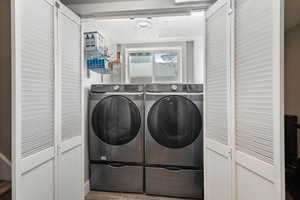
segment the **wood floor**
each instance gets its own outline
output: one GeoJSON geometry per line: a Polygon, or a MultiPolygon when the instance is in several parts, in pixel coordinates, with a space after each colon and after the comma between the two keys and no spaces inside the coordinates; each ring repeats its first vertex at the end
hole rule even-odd
{"type": "MultiPolygon", "coordinates": [[[[131,194],[119,193],[101,192],[91,192],[87,195],[86,200],[182,200],[182,199],[174,198],[170,198],[153,196],[149,196],[141,194],[131,194]]],[[[187,200],[188,199],[183,199],[185,200],[187,200]]]]}

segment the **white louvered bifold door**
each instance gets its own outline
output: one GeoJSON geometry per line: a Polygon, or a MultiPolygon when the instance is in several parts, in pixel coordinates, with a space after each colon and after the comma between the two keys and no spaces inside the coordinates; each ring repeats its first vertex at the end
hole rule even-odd
{"type": "Polygon", "coordinates": [[[59,71],[59,77],[58,84],[60,85],[59,90],[59,138],[58,140],[59,144],[59,200],[79,200],[83,199],[83,170],[82,121],[82,102],[81,79],[81,31],[80,18],[62,4],[58,9],[58,23],[59,71]]]}
{"type": "Polygon", "coordinates": [[[236,199],[241,200],[279,200],[284,199],[284,177],[283,134],[283,93],[282,88],[283,84],[282,59],[282,39],[283,29],[281,17],[282,17],[283,1],[279,0],[235,0],[235,40],[234,44],[235,48],[235,84],[235,150],[236,164],[235,162],[236,199]]]}
{"type": "Polygon", "coordinates": [[[219,0],[207,11],[206,22],[206,62],[205,85],[205,148],[204,152],[205,156],[205,200],[231,200],[231,166],[230,129],[230,114],[229,110],[230,100],[230,23],[229,12],[230,5],[228,0],[219,0]]]}
{"type": "Polygon", "coordinates": [[[81,63],[81,33],[80,18],[58,1],[54,0],[12,0],[12,54],[13,58],[12,73],[12,139],[13,143],[12,170],[13,177],[12,182],[12,188],[13,200],[83,200],[83,170],[82,121],[81,63]]]}
{"type": "Polygon", "coordinates": [[[55,47],[54,42],[55,38],[54,17],[54,2],[47,0],[12,0],[13,19],[13,31],[12,35],[13,41],[13,58],[15,59],[13,63],[13,87],[12,91],[13,107],[12,114],[13,148],[13,196],[14,200],[54,200],[55,175],[54,171],[55,165],[55,47]]]}

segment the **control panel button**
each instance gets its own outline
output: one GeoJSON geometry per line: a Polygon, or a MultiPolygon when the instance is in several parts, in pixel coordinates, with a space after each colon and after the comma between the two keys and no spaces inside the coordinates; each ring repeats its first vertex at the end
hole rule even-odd
{"type": "Polygon", "coordinates": [[[174,92],[175,91],[178,89],[177,85],[172,85],[171,88],[174,92]]]}
{"type": "Polygon", "coordinates": [[[113,85],[113,89],[116,90],[114,91],[119,90],[120,86],[119,88],[119,85],[115,85],[114,87],[113,85]]]}

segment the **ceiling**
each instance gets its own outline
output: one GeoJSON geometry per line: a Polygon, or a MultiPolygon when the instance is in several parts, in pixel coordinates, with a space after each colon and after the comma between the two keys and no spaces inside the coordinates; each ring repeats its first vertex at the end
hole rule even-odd
{"type": "MultiPolygon", "coordinates": [[[[116,18],[132,16],[139,16],[143,15],[150,16],[160,16],[164,13],[167,15],[172,15],[172,13],[176,13],[187,12],[192,9],[199,8],[205,9],[208,5],[204,3],[200,4],[196,4],[178,5],[174,4],[174,0],[60,0],[67,5],[77,13],[83,17],[89,18],[93,17],[106,18],[116,18]]],[[[286,30],[300,23],[300,0],[285,0],[285,28],[286,30]]],[[[210,2],[212,3],[216,0],[203,0],[203,2],[210,2]]]]}
{"type": "Polygon", "coordinates": [[[137,16],[154,16],[171,15],[175,13],[177,15],[181,14],[185,14],[193,10],[197,10],[206,9],[214,0],[199,0],[196,2],[192,3],[176,4],[174,0],[60,0],[75,12],[83,18],[96,18],[107,19],[137,16]]]}
{"type": "Polygon", "coordinates": [[[204,12],[199,12],[196,16],[192,15],[185,16],[167,17],[157,17],[150,19],[144,19],[140,18],[134,19],[124,19],[102,20],[95,20],[90,22],[85,25],[88,31],[96,27],[101,32],[107,33],[104,35],[109,35],[115,42],[123,44],[128,43],[158,42],[183,41],[190,41],[198,39],[205,34],[203,29],[204,25],[204,12]],[[137,23],[144,20],[148,20],[152,24],[151,27],[146,30],[141,30],[137,29],[137,23]]]}
{"type": "Polygon", "coordinates": [[[298,24],[300,24],[300,0],[285,0],[285,28],[286,30],[295,26],[298,24]]]}

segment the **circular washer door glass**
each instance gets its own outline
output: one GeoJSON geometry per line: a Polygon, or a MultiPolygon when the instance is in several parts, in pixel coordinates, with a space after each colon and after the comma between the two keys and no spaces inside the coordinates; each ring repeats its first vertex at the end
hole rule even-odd
{"type": "Polygon", "coordinates": [[[197,138],[200,134],[202,127],[202,119],[201,114],[199,110],[195,104],[190,100],[184,97],[180,96],[168,96],[162,98],[155,103],[151,108],[149,112],[147,121],[149,130],[153,138],[161,145],[170,148],[182,148],[187,146],[193,143],[197,138]]]}
{"type": "Polygon", "coordinates": [[[123,145],[128,143],[134,139],[137,135],[139,131],[141,124],[141,116],[138,107],[131,100],[124,96],[114,95],[115,96],[110,96],[103,99],[96,105],[92,114],[92,126],[95,133],[99,139],[108,144],[113,145],[123,145]]]}

